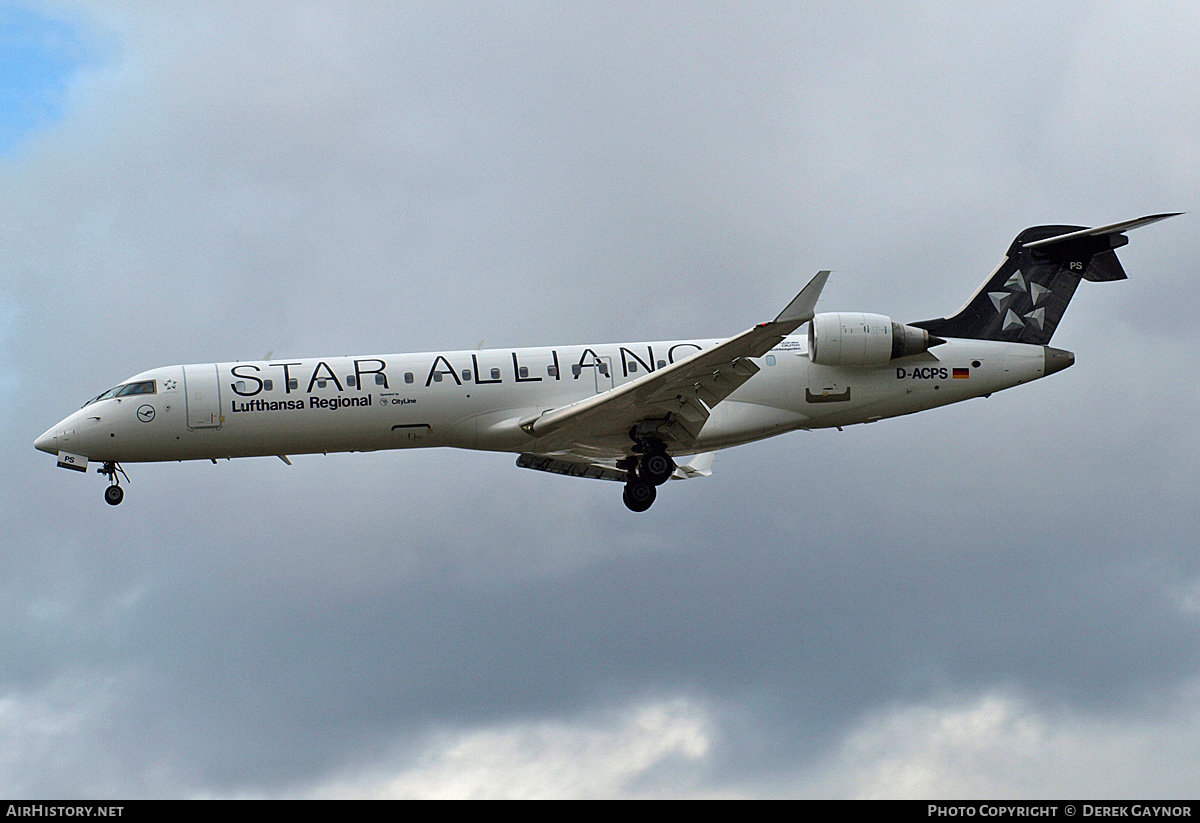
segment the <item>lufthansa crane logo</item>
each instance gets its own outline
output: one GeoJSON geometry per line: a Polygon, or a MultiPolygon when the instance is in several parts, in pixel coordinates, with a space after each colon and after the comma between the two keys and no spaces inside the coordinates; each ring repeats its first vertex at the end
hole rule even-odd
{"type": "Polygon", "coordinates": [[[136,413],[137,417],[141,422],[146,423],[151,422],[155,416],[155,409],[150,404],[146,404],[139,407],[136,413]]]}

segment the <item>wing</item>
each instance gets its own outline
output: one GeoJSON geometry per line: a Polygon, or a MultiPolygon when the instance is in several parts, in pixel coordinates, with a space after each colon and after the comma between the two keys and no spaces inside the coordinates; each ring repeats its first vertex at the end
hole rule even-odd
{"type": "Polygon", "coordinates": [[[625,437],[637,426],[662,440],[668,447],[685,448],[693,443],[714,407],[760,370],[750,359],[767,353],[798,327],[812,319],[816,302],[831,272],[820,271],[773,321],[762,323],[719,344],[611,390],[568,405],[548,410],[520,421],[521,429],[539,440],[539,451],[563,452],[590,441],[625,437]]]}

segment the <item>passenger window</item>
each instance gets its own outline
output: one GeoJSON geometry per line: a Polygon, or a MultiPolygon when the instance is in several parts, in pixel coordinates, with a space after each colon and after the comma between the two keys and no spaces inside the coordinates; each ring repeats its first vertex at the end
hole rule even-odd
{"type": "Polygon", "coordinates": [[[557,378],[558,374],[558,368],[554,365],[549,365],[547,368],[547,372],[549,376],[553,378],[557,378]]]}
{"type": "Polygon", "coordinates": [[[521,378],[527,378],[529,374],[528,367],[524,366],[519,367],[519,374],[521,378]]]}
{"type": "Polygon", "coordinates": [[[471,370],[465,368],[462,372],[462,378],[464,382],[469,382],[471,379],[471,370]]]}
{"type": "Polygon", "coordinates": [[[240,380],[235,382],[235,386],[236,390],[239,394],[245,394],[246,386],[245,381],[240,380]]]}
{"type": "Polygon", "coordinates": [[[298,380],[295,378],[290,378],[287,382],[287,388],[289,391],[298,389],[298,380]]]}
{"type": "Polygon", "coordinates": [[[500,368],[492,368],[490,373],[493,380],[497,380],[500,379],[501,373],[500,368]]]}
{"type": "Polygon", "coordinates": [[[404,378],[405,383],[410,384],[414,382],[414,374],[411,372],[406,372],[404,378]]]}
{"type": "Polygon", "coordinates": [[[263,379],[263,387],[265,391],[273,391],[273,379],[263,379]]]}
{"type": "Polygon", "coordinates": [[[774,355],[766,355],[766,364],[769,366],[774,366],[776,363],[776,359],[774,355]]]}
{"type": "Polygon", "coordinates": [[[316,383],[318,388],[325,388],[327,383],[326,379],[318,379],[316,383]]]}
{"type": "Polygon", "coordinates": [[[348,386],[352,388],[356,387],[356,378],[352,375],[348,375],[345,379],[348,386]]]}
{"type": "Polygon", "coordinates": [[[663,369],[667,365],[665,360],[658,360],[657,363],[657,368],[659,369],[663,369]]]}
{"type": "Polygon", "coordinates": [[[386,380],[385,376],[381,373],[375,373],[375,381],[376,385],[386,385],[386,380]]]}
{"type": "Polygon", "coordinates": [[[628,369],[630,373],[634,373],[638,371],[638,365],[636,361],[628,363],[628,369]]]}
{"type": "Polygon", "coordinates": [[[608,364],[604,362],[600,362],[597,364],[600,371],[603,376],[608,377],[609,375],[608,364]]]}
{"type": "Polygon", "coordinates": [[[581,368],[580,364],[573,364],[571,368],[572,373],[575,378],[579,377],[581,373],[581,368]]]}
{"type": "Polygon", "coordinates": [[[443,374],[440,372],[435,372],[433,376],[433,380],[438,383],[442,382],[443,378],[443,374]]]}

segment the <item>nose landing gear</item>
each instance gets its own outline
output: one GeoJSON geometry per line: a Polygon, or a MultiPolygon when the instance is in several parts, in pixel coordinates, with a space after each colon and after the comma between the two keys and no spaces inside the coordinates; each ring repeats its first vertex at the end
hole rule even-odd
{"type": "Polygon", "coordinates": [[[113,506],[119,505],[123,501],[124,492],[119,484],[118,473],[128,482],[128,476],[120,465],[114,462],[104,462],[97,472],[106,476],[111,484],[105,489],[104,496],[105,502],[113,506]]]}

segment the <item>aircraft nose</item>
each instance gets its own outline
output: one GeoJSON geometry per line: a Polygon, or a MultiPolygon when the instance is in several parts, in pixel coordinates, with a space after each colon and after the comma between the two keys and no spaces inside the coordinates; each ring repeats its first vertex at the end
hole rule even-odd
{"type": "Polygon", "coordinates": [[[48,430],[36,439],[34,445],[36,449],[47,453],[54,454],[58,454],[56,426],[48,430]]]}

